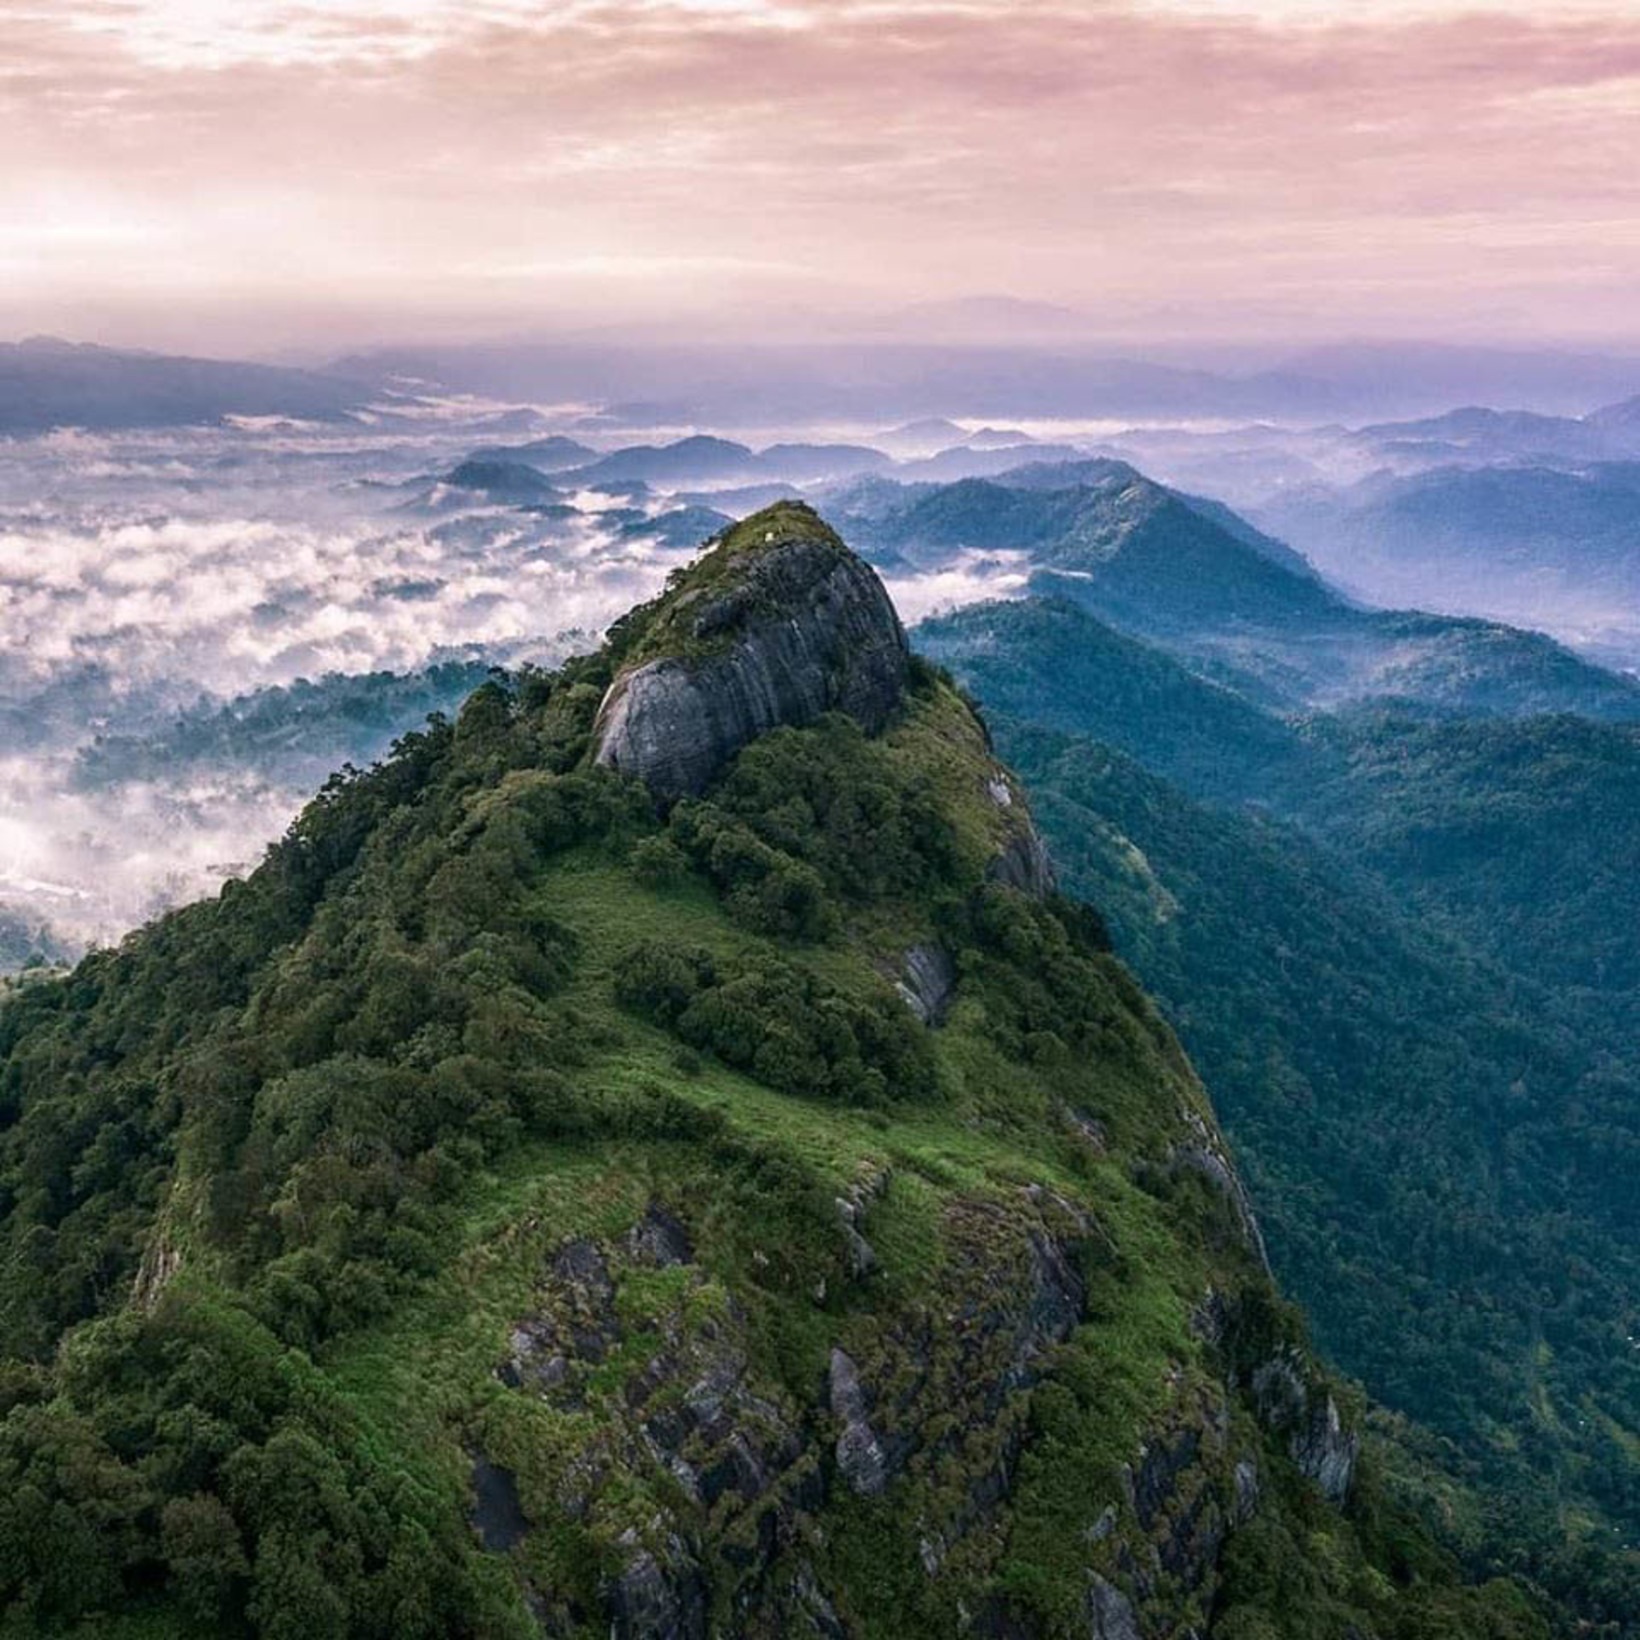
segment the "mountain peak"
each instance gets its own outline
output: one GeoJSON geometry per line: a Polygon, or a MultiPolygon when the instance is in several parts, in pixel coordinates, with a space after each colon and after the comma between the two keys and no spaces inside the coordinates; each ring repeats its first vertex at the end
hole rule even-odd
{"type": "Polygon", "coordinates": [[[639,776],[663,801],[699,792],[742,746],[774,727],[804,725],[833,710],[845,712],[874,734],[886,725],[903,700],[909,665],[908,643],[885,589],[874,573],[808,505],[780,501],[716,536],[699,558],[673,577],[662,596],[632,612],[611,631],[611,646],[620,666],[599,710],[594,729],[596,763],[639,776]]]}

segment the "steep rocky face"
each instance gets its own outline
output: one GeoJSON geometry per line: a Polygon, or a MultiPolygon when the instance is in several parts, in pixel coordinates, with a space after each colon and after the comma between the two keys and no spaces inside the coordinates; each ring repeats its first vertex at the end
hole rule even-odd
{"type": "Polygon", "coordinates": [[[882,730],[901,703],[910,659],[905,635],[882,583],[805,505],[787,502],[766,510],[720,538],[666,599],[655,630],[645,634],[638,657],[617,676],[601,705],[594,731],[597,763],[638,776],[662,800],[697,793],[751,740],[777,726],[802,726],[833,710],[846,712],[871,732],[882,730]]]}
{"type": "MultiPolygon", "coordinates": [[[[866,1174],[837,1206],[850,1305],[826,1316],[826,1366],[803,1398],[764,1381],[753,1358],[747,1310],[698,1261],[690,1229],[668,1209],[652,1202],[624,1234],[565,1242],[547,1260],[530,1314],[515,1324],[495,1377],[563,1422],[549,1488],[521,1503],[510,1474],[475,1451],[470,1518],[488,1550],[506,1552],[556,1515],[588,1524],[640,1478],[665,1502],[645,1523],[622,1534],[592,1611],[543,1582],[528,1588],[529,1602],[546,1634],[576,1634],[589,1624],[622,1640],[703,1640],[717,1634],[761,1640],[794,1633],[839,1639],[859,1632],[860,1590],[831,1589],[811,1557],[841,1499],[880,1500],[909,1516],[918,1578],[933,1599],[993,1560],[1033,1453],[1033,1395],[1064,1372],[1067,1344],[1089,1318],[1089,1275],[1109,1254],[1087,1209],[1041,1185],[946,1204],[938,1228],[950,1255],[921,1302],[884,1304],[875,1259],[856,1261],[871,1215],[885,1210],[890,1175],[866,1174]],[[623,1359],[636,1365],[619,1396],[598,1401],[598,1387],[623,1359]],[[838,1609],[852,1595],[853,1622],[838,1609]]],[[[1148,1419],[1080,1503],[1081,1630],[1095,1640],[1190,1640],[1208,1633],[1226,1544],[1262,1510],[1263,1432],[1334,1505],[1347,1498],[1359,1442],[1303,1353],[1283,1348],[1252,1373],[1248,1423],[1231,1382],[1175,1363],[1148,1419]]],[[[1047,1640],[1051,1630],[999,1593],[970,1609],[963,1627],[990,1640],[1047,1640]]],[[[1195,1330],[1214,1349],[1230,1317],[1222,1296],[1210,1293],[1195,1330]]]]}
{"type": "Polygon", "coordinates": [[[1046,847],[1011,779],[1000,766],[986,783],[989,800],[1009,818],[1005,843],[991,864],[990,875],[996,880],[1026,893],[1040,895],[1051,892],[1056,885],[1056,879],[1046,847]]]}
{"type": "Polygon", "coordinates": [[[1269,1430],[1286,1438],[1289,1452],[1298,1470],[1311,1480],[1331,1502],[1342,1503],[1349,1493],[1360,1448],[1359,1435],[1346,1426],[1332,1394],[1306,1371],[1303,1361],[1292,1352],[1282,1352],[1258,1367],[1252,1377],[1252,1390],[1259,1417],[1269,1430]]]}

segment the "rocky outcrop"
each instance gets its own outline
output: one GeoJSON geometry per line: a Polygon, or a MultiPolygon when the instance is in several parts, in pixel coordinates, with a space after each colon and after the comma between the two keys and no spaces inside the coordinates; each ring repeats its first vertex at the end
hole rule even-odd
{"type": "Polygon", "coordinates": [[[485,1548],[493,1552],[503,1553],[509,1550],[527,1534],[529,1524],[523,1512],[512,1473],[479,1455],[473,1457],[472,1484],[472,1502],[469,1519],[485,1548]]]}
{"type": "Polygon", "coordinates": [[[609,1595],[611,1640],[704,1640],[708,1631],[705,1584],[681,1540],[674,1533],[667,1542],[668,1560],[664,1562],[654,1552],[642,1546],[637,1533],[629,1529],[620,1542],[629,1556],[609,1595]]]}
{"type": "Polygon", "coordinates": [[[1234,1165],[1216,1134],[1198,1112],[1186,1108],[1181,1110],[1181,1118],[1193,1136],[1190,1141],[1175,1145],[1169,1153],[1169,1165],[1174,1172],[1189,1171],[1199,1174],[1225,1198],[1234,1216],[1243,1241],[1268,1274],[1270,1267],[1266,1246],[1248,1193],[1234,1165]]]}
{"type": "Polygon", "coordinates": [[[633,663],[616,676],[600,707],[593,733],[595,762],[641,778],[663,802],[702,791],[743,746],[774,727],[807,725],[828,711],[844,711],[872,733],[882,729],[902,704],[910,649],[881,580],[804,505],[787,502],[747,521],[721,539],[669,599],[633,663]]]}
{"type": "Polygon", "coordinates": [[[181,1248],[171,1241],[166,1227],[163,1223],[145,1250],[133,1283],[132,1303],[144,1313],[152,1313],[169,1283],[180,1270],[183,1262],[181,1248]]]}
{"type": "Polygon", "coordinates": [[[1119,1590],[1095,1574],[1091,1579],[1086,1601],[1089,1640],[1141,1640],[1137,1617],[1130,1602],[1119,1590]]]}
{"type": "MultiPolygon", "coordinates": [[[[713,1575],[754,1584],[792,1539],[797,1521],[823,1499],[820,1460],[804,1427],[804,1413],[754,1381],[741,1311],[696,1263],[687,1227],[666,1208],[654,1202],[624,1234],[606,1243],[581,1237],[562,1244],[547,1263],[532,1312],[515,1323],[496,1374],[503,1383],[576,1420],[587,1438],[564,1456],[548,1503],[551,1513],[581,1524],[601,1518],[631,1475],[650,1477],[673,1504],[623,1532],[618,1541],[619,1567],[602,1593],[608,1629],[619,1640],[704,1640],[713,1575]],[[668,1295],[640,1322],[620,1304],[623,1291],[668,1295]],[[710,1521],[716,1554],[702,1541],[710,1521]]],[[[508,1549],[527,1528],[520,1509],[496,1493],[498,1468],[476,1456],[474,1524],[487,1547],[508,1549]]],[[[555,1591],[538,1587],[528,1592],[538,1610],[551,1606],[555,1591]]],[[[810,1603],[824,1609],[817,1589],[810,1603]]]]}
{"type": "Polygon", "coordinates": [[[1345,1426],[1336,1401],[1323,1383],[1313,1382],[1296,1353],[1285,1351],[1269,1359],[1254,1372],[1250,1386],[1261,1423],[1274,1434],[1286,1437],[1287,1449],[1297,1468],[1333,1503],[1342,1503],[1349,1493],[1360,1448],[1359,1434],[1345,1426]]]}
{"type": "Polygon", "coordinates": [[[910,947],[905,953],[896,989],[902,998],[924,1024],[936,1026],[943,1022],[957,978],[955,967],[948,951],[937,943],[926,942],[910,947]]]}
{"type": "Polygon", "coordinates": [[[989,864],[989,878],[1039,898],[1053,892],[1056,886],[1056,877],[1045,845],[1022,799],[1018,797],[1006,772],[999,765],[987,783],[987,795],[996,808],[1004,812],[1007,822],[1005,843],[989,864]]]}
{"type": "Polygon", "coordinates": [[[857,1280],[871,1274],[877,1267],[877,1255],[864,1234],[866,1215],[872,1203],[882,1196],[888,1185],[890,1176],[888,1170],[871,1170],[864,1173],[835,1204],[845,1246],[845,1269],[850,1278],[857,1280]]]}
{"type": "Polygon", "coordinates": [[[1291,1436],[1290,1450],[1299,1469],[1312,1480],[1330,1501],[1341,1504],[1349,1493],[1359,1452],[1359,1435],[1344,1427],[1339,1409],[1329,1393],[1313,1400],[1304,1424],[1291,1436]]]}
{"type": "MultiPolygon", "coordinates": [[[[848,1640],[860,1615],[825,1548],[826,1513],[838,1498],[878,1499],[903,1512],[929,1594],[994,1564],[1033,1439],[1033,1397],[1054,1378],[1089,1305],[1089,1283],[1110,1245],[1092,1210],[1038,1183],[945,1203],[936,1230],[946,1258],[912,1294],[871,1319],[855,1297],[830,1310],[836,1329],[810,1394],[777,1387],[756,1365],[746,1318],[733,1296],[697,1260],[690,1227],[655,1201],[622,1233],[560,1242],[546,1258],[533,1311],[515,1324],[496,1374],[517,1392],[542,1400],[566,1438],[546,1483],[520,1498],[511,1475],[474,1449],[472,1524],[486,1548],[514,1557],[544,1633],[599,1624],[617,1640],[768,1640],[789,1635],[848,1640]],[[528,1578],[533,1523],[557,1517],[594,1531],[616,1515],[619,1527],[593,1611],[528,1578]],[[620,1515],[635,1477],[651,1499],[635,1519],[620,1515]]],[[[1167,1369],[1162,1408],[1104,1489],[1091,1492],[1079,1530],[1081,1623],[1090,1640],[1201,1640],[1218,1594],[1225,1543],[1266,1507],[1262,1454],[1235,1413],[1236,1380],[1217,1381],[1176,1362],[1167,1369]]],[[[1308,1357],[1295,1348],[1272,1353],[1241,1385],[1259,1422],[1331,1501],[1347,1495],[1358,1446],[1308,1357]]],[[[872,1211],[889,1212],[892,1173],[874,1162],[833,1198],[853,1280],[866,1280],[873,1264],[853,1258],[872,1211]]],[[[965,1628],[982,1640],[1047,1640],[1039,1615],[1000,1595],[971,1609],[965,1628]]],[[[1217,1349],[1233,1329],[1234,1301],[1212,1288],[1191,1313],[1192,1330],[1217,1349]]]]}
{"type": "Polygon", "coordinates": [[[855,1363],[844,1350],[832,1348],[828,1372],[830,1410],[840,1429],[835,1448],[836,1464],[846,1484],[859,1495],[870,1496],[882,1491],[888,1477],[888,1462],[881,1444],[869,1421],[869,1405],[855,1363]]]}

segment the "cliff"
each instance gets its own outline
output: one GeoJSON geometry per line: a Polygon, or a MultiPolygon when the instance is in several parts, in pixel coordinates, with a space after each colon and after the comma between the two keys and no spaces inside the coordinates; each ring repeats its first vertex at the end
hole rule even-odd
{"type": "Polygon", "coordinates": [[[902,703],[910,658],[904,633],[882,583],[805,504],[779,503],[726,532],[655,604],[633,613],[619,639],[632,653],[607,691],[594,728],[597,763],[637,776],[664,800],[702,791],[744,745],[775,726],[808,724],[829,710],[843,711],[872,733],[883,729],[902,703]]]}

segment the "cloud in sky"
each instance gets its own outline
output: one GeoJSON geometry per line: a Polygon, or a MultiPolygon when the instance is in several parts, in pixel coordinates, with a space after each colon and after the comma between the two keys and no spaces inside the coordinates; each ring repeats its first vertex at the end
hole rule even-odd
{"type": "Polygon", "coordinates": [[[1631,292],[1640,273],[1640,16],[1626,0],[1541,8],[1516,0],[1331,0],[554,0],[384,0],[304,5],[275,0],[28,0],[8,12],[0,86],[0,327],[114,331],[170,343],[446,327],[476,331],[732,308],[768,320],[793,306],[851,310],[990,289],[1064,302],[1119,325],[1230,331],[1250,319],[1304,328],[1570,335],[1633,331],[1631,292]]]}

